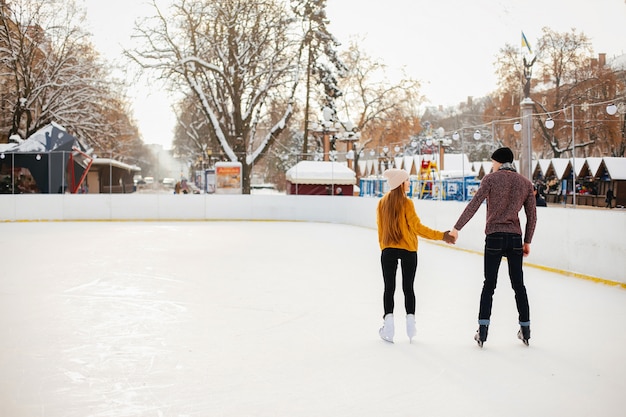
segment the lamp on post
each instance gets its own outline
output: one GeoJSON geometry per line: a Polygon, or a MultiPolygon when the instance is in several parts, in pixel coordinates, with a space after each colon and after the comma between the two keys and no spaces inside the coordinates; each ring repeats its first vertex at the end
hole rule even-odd
{"type": "MultiPolygon", "coordinates": [[[[576,180],[575,159],[576,155],[575,150],[576,145],[575,144],[575,105],[573,102],[571,105],[571,126],[572,148],[572,175],[573,181],[572,188],[573,186],[572,200],[572,204],[575,208],[576,204],[576,180]]],[[[567,186],[566,188],[564,198],[564,203],[567,204],[567,186]]]]}
{"type": "Polygon", "coordinates": [[[385,144],[382,149],[382,154],[381,152],[379,160],[380,166],[380,170],[381,174],[387,169],[389,168],[388,155],[389,151],[389,147],[385,144]]]}
{"type": "Polygon", "coordinates": [[[358,132],[357,128],[351,121],[339,122],[335,124],[343,128],[343,132],[337,132],[335,135],[336,140],[346,142],[346,159],[348,162],[348,167],[352,169],[356,172],[356,162],[358,161],[358,157],[356,153],[356,143],[360,140],[361,136],[361,132],[358,132]],[[352,162],[354,162],[354,169],[352,166],[352,162]]]}
{"type": "Polygon", "coordinates": [[[317,123],[315,122],[311,123],[311,131],[315,134],[322,136],[323,154],[323,161],[330,161],[330,135],[335,132],[335,110],[327,106],[322,109],[322,119],[317,123]]]}
{"type": "Polygon", "coordinates": [[[607,114],[613,116],[619,114],[622,118],[622,125],[621,129],[622,139],[626,138],[626,103],[623,102],[618,104],[612,103],[607,106],[606,109],[607,114]]]}
{"type": "Polygon", "coordinates": [[[463,201],[465,201],[465,191],[466,189],[465,180],[464,149],[464,143],[463,136],[461,133],[460,135],[458,131],[455,131],[452,136],[453,140],[457,141],[461,138],[461,147],[462,169],[462,175],[463,187],[462,191],[463,197],[463,201]]]}
{"type": "Polygon", "coordinates": [[[440,183],[438,196],[441,201],[443,194],[443,180],[441,172],[444,168],[444,162],[445,148],[451,144],[451,140],[444,137],[444,132],[443,128],[438,128],[438,136],[435,140],[435,142],[438,146],[439,160],[439,164],[438,169],[439,173],[438,177],[440,183]]]}

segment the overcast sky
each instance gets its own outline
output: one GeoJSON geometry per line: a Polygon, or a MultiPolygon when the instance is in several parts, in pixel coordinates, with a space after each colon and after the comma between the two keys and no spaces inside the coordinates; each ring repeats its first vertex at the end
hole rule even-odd
{"type": "MultiPolygon", "coordinates": [[[[505,0],[439,0],[426,3],[413,0],[327,0],[327,11],[333,33],[345,46],[353,38],[362,40],[362,49],[373,58],[378,58],[392,70],[404,68],[410,76],[422,82],[422,91],[431,105],[453,105],[465,100],[468,96],[481,97],[493,91],[496,85],[493,63],[499,50],[507,43],[517,47],[521,45],[522,30],[533,48],[541,34],[541,28],[547,26],[556,31],[565,32],[575,28],[590,37],[595,53],[606,52],[608,58],[626,53],[626,0],[527,0],[520,2],[505,0]]],[[[87,27],[93,32],[95,45],[111,60],[118,58],[123,46],[128,45],[134,20],[152,10],[144,0],[83,0],[87,8],[87,27]]],[[[171,147],[172,130],[175,122],[167,95],[138,83],[130,92],[133,101],[134,115],[146,143],[160,143],[166,148],[171,147]]],[[[157,0],[162,4],[171,0],[157,0]]]]}

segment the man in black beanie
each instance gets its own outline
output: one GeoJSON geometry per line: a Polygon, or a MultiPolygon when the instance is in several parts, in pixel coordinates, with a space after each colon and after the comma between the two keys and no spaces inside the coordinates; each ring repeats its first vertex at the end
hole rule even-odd
{"type": "Polygon", "coordinates": [[[532,184],[528,179],[517,173],[513,164],[514,155],[510,148],[504,147],[496,150],[492,155],[493,168],[491,173],[483,178],[478,190],[461,215],[450,233],[451,236],[458,237],[458,233],[477,211],[485,199],[487,200],[486,236],[484,258],[484,281],[480,301],[478,320],[479,328],[474,338],[481,348],[487,339],[494,293],[496,286],[499,267],[503,256],[507,257],[510,281],[514,291],[520,327],[518,336],[527,346],[530,335],[530,322],[528,298],[523,278],[522,259],[530,254],[530,247],[536,224],[536,205],[532,184]],[[523,239],[518,213],[523,206],[527,217],[523,239]]]}

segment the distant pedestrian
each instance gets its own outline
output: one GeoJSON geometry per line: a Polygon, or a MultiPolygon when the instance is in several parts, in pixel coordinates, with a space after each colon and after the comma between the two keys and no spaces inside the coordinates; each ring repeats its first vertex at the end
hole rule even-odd
{"type": "Polygon", "coordinates": [[[545,207],[548,205],[547,204],[546,200],[542,197],[538,190],[536,186],[533,187],[533,191],[535,198],[537,208],[538,207],[545,207]]]}
{"type": "Polygon", "coordinates": [[[612,203],[614,196],[613,190],[610,188],[609,188],[606,193],[606,197],[605,199],[606,205],[605,207],[609,208],[613,208],[612,203]]]}
{"type": "Polygon", "coordinates": [[[492,155],[493,172],[483,178],[478,190],[457,221],[451,233],[456,239],[458,232],[474,215],[485,199],[487,200],[486,233],[484,259],[484,281],[480,301],[478,320],[479,328],[474,338],[481,348],[487,339],[494,293],[502,257],[507,257],[510,281],[514,291],[520,328],[518,336],[527,346],[530,335],[530,317],[527,293],[523,278],[523,257],[528,256],[536,224],[536,203],[531,182],[517,173],[513,165],[514,155],[510,148],[498,148],[492,155]],[[523,238],[518,214],[523,206],[527,219],[523,238]]]}
{"type": "Polygon", "coordinates": [[[393,342],[394,332],[394,297],[396,285],[396,273],[399,260],[401,264],[402,278],[402,286],[405,302],[407,334],[410,340],[416,335],[415,320],[416,302],[414,288],[414,282],[417,265],[418,236],[434,240],[443,240],[450,244],[455,243],[455,239],[450,236],[449,231],[444,232],[428,228],[421,221],[416,213],[413,201],[406,196],[410,186],[409,176],[407,171],[399,169],[387,169],[383,175],[387,180],[390,189],[380,200],[377,207],[377,224],[379,243],[381,250],[381,263],[384,285],[383,301],[384,315],[384,325],[379,331],[380,336],[384,341],[393,342]]]}

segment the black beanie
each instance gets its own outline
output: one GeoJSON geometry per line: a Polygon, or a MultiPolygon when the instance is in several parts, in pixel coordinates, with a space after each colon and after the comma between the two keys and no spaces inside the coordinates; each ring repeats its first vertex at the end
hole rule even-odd
{"type": "Polygon", "coordinates": [[[514,159],[514,157],[513,153],[511,149],[507,147],[502,147],[493,152],[491,159],[496,161],[500,163],[512,163],[514,159]]]}

